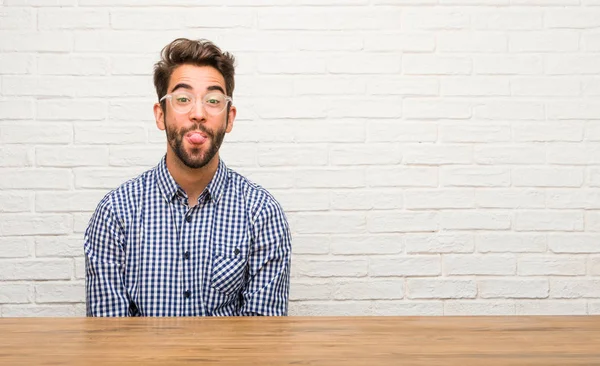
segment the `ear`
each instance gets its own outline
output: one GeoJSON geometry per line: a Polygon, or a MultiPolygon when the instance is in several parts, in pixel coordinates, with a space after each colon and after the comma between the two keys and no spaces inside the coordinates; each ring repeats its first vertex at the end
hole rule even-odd
{"type": "Polygon", "coordinates": [[[228,123],[226,129],[226,133],[230,133],[232,131],[233,127],[233,126],[237,112],[237,111],[236,107],[232,105],[229,110],[228,117],[228,123]]]}
{"type": "Polygon", "coordinates": [[[165,129],[164,113],[160,104],[161,103],[155,103],[153,109],[157,126],[159,129],[164,131],[165,129]]]}

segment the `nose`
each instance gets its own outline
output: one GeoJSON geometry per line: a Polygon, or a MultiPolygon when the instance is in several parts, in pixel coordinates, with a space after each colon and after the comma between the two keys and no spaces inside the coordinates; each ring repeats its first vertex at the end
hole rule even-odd
{"type": "Polygon", "coordinates": [[[205,120],[206,114],[203,103],[201,99],[197,99],[192,107],[189,112],[189,115],[190,119],[200,121],[205,120]]]}

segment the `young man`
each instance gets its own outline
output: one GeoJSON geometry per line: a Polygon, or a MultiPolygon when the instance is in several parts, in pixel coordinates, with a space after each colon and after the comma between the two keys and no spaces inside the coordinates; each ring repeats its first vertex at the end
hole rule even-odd
{"type": "Polygon", "coordinates": [[[287,315],[289,288],[291,241],[289,227],[280,205],[266,190],[229,169],[219,157],[219,149],[225,134],[232,131],[237,109],[231,104],[234,87],[234,58],[207,40],[177,39],[164,48],[154,71],[154,82],[159,101],[153,106],[158,129],[166,131],[167,153],[156,167],[129,181],[107,194],[98,206],[85,233],[87,316],[216,316],[287,315]]]}

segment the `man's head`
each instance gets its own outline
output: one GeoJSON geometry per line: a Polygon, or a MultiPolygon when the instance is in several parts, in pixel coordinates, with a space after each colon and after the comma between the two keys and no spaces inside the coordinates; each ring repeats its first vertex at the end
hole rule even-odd
{"type": "Polygon", "coordinates": [[[159,129],[166,131],[168,143],[167,158],[177,159],[189,168],[201,168],[210,163],[216,164],[214,158],[218,156],[218,151],[223,140],[224,134],[231,131],[236,113],[236,108],[231,104],[234,87],[234,59],[231,54],[222,52],[218,47],[206,40],[175,39],[161,51],[161,60],[156,63],[154,71],[154,82],[159,101],[154,107],[156,122],[159,129]]]}

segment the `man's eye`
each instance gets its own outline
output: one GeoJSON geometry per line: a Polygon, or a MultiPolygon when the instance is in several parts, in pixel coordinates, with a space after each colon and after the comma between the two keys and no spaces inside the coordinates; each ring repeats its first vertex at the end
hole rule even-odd
{"type": "Polygon", "coordinates": [[[207,102],[208,104],[217,105],[221,102],[220,101],[219,99],[211,98],[212,99],[208,99],[207,102]]]}
{"type": "Polygon", "coordinates": [[[183,96],[179,97],[177,97],[176,100],[178,103],[186,103],[190,102],[190,98],[183,96]]]}

